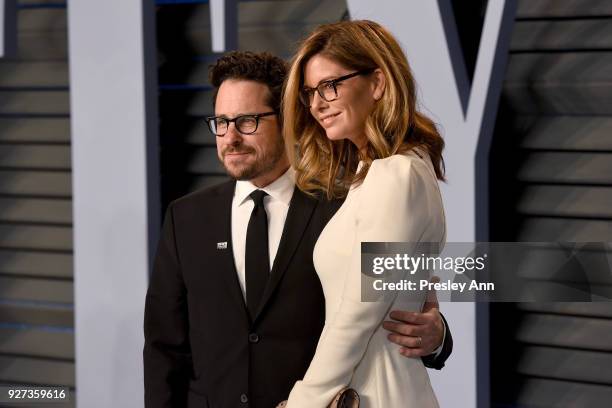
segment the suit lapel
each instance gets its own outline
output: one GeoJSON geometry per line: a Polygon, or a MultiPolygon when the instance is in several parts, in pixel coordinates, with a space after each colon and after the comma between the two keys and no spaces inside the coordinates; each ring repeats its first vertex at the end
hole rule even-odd
{"type": "Polygon", "coordinates": [[[230,296],[233,304],[237,305],[244,316],[248,321],[248,313],[240,285],[238,279],[234,261],[231,230],[231,215],[232,201],[235,188],[235,183],[228,183],[215,197],[215,201],[211,206],[216,215],[210,218],[210,231],[215,231],[215,240],[218,240],[220,244],[226,243],[226,249],[218,248],[216,253],[218,254],[217,262],[220,267],[220,273],[230,293],[230,296]]]}
{"type": "Polygon", "coordinates": [[[296,186],[291,200],[281,239],[271,272],[270,278],[265,290],[255,318],[256,321],[261,312],[276,288],[287,269],[294,254],[302,238],[318,202],[314,199],[301,192],[296,186]]]}

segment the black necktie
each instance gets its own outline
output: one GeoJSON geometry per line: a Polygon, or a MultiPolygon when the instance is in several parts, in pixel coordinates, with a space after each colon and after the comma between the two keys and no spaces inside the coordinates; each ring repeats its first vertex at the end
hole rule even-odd
{"type": "Polygon", "coordinates": [[[247,307],[252,319],[254,319],[266,285],[270,274],[268,240],[268,226],[267,215],[263,203],[264,197],[268,194],[261,190],[255,190],[250,196],[254,202],[254,206],[247,229],[245,259],[246,279],[247,307]]]}

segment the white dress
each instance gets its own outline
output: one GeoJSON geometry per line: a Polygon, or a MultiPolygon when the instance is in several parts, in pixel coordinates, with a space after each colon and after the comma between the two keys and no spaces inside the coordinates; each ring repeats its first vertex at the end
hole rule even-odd
{"type": "Polygon", "coordinates": [[[344,203],[322,232],[314,250],[314,264],[322,284],[326,303],[326,322],[317,346],[316,352],[303,380],[296,383],[290,394],[287,408],[325,408],[342,388],[349,386],[357,390],[360,395],[362,408],[422,408],[439,407],[432,389],[427,371],[420,358],[406,358],[399,353],[400,347],[387,339],[388,332],[381,327],[390,310],[421,310],[425,296],[402,291],[389,300],[376,302],[361,302],[360,242],[435,242],[443,245],[446,233],[444,211],[437,181],[431,162],[426,154],[410,152],[404,155],[396,155],[373,162],[363,183],[351,189],[344,203]]]}

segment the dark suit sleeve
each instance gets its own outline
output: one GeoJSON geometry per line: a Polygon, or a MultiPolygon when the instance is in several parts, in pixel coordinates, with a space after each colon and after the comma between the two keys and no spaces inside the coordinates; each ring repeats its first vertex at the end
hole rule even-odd
{"type": "Polygon", "coordinates": [[[443,368],[447,359],[450,355],[452,351],[453,347],[453,341],[450,329],[446,320],[441,313],[442,320],[445,327],[446,333],[442,347],[442,349],[437,357],[433,355],[426,356],[422,357],[422,361],[426,367],[439,370],[443,368]]]}
{"type": "Polygon", "coordinates": [[[144,322],[145,344],[143,353],[144,367],[145,402],[146,408],[156,408],[185,407],[190,379],[193,370],[189,338],[186,290],[177,253],[172,203],[167,210],[146,297],[144,322]]]}

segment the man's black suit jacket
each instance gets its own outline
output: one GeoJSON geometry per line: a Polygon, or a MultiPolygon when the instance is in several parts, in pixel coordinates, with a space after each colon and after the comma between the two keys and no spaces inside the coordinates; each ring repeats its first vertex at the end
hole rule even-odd
{"type": "MultiPolygon", "coordinates": [[[[263,296],[262,304],[252,322],[249,317],[237,277],[231,245],[231,208],[235,182],[226,183],[193,193],[173,202],[168,207],[146,298],[144,364],[146,407],[151,408],[171,407],[208,408],[272,408],[287,397],[295,382],[303,377],[313,356],[324,322],[324,300],[321,285],[312,262],[313,248],[323,228],[341,204],[337,201],[316,200],[295,189],[268,285],[263,296]]],[[[440,369],[452,350],[452,339],[448,330],[442,354],[436,359],[424,359],[425,365],[440,369]]]]}

